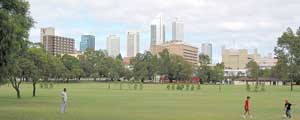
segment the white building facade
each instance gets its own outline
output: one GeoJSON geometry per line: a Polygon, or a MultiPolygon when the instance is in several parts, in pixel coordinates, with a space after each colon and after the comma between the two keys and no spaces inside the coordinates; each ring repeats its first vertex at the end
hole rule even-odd
{"type": "Polygon", "coordinates": [[[161,14],[157,16],[156,17],[152,22],[151,25],[151,46],[163,44],[165,41],[165,24],[164,24],[162,15],[161,14]]]}
{"type": "Polygon", "coordinates": [[[107,38],[107,51],[109,56],[114,57],[118,56],[120,53],[120,37],[116,35],[109,35],[107,38]]]}
{"type": "Polygon", "coordinates": [[[174,22],[173,20],[172,27],[172,40],[181,41],[185,40],[184,39],[184,23],[180,18],[176,18],[174,22]]]}
{"type": "Polygon", "coordinates": [[[139,51],[139,43],[140,39],[139,32],[135,31],[131,31],[127,32],[127,57],[135,57],[136,55],[139,51]]]}

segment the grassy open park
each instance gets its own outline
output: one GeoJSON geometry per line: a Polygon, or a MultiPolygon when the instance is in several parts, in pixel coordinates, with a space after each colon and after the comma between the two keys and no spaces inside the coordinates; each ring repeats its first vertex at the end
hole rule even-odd
{"type": "MultiPolygon", "coordinates": [[[[245,86],[222,86],[222,91],[219,92],[218,86],[210,85],[205,85],[201,86],[201,90],[187,91],[167,90],[166,85],[158,84],[145,84],[143,90],[119,90],[119,85],[112,85],[110,90],[107,89],[108,84],[102,83],[75,83],[71,84],[55,84],[53,89],[38,89],[38,97],[31,97],[32,84],[24,84],[21,86],[22,94],[22,99],[17,99],[14,91],[11,87],[6,85],[0,87],[0,116],[1,120],[100,120],[187,120],[240,120],[243,110],[244,99],[247,95],[251,96],[251,109],[255,120],[278,120],[282,119],[284,98],[288,98],[292,103],[297,104],[300,102],[300,88],[295,87],[294,93],[289,92],[289,86],[266,86],[266,92],[246,92],[245,86]],[[60,104],[61,100],[60,93],[65,86],[68,90],[68,103],[67,112],[63,114],[59,112],[60,104]]],[[[300,106],[296,105],[292,107],[294,120],[298,120],[300,115],[300,106]]],[[[125,83],[123,88],[128,88],[125,83]]]]}

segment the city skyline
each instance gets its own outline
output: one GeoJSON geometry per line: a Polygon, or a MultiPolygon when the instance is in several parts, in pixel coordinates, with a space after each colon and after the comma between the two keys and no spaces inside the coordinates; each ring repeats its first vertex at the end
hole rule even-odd
{"type": "Polygon", "coordinates": [[[101,49],[105,49],[107,35],[111,33],[120,35],[121,52],[124,57],[126,54],[126,31],[133,29],[141,30],[140,37],[140,53],[148,49],[150,45],[150,31],[149,26],[152,20],[161,12],[165,18],[166,32],[166,41],[172,40],[172,20],[178,16],[184,19],[185,23],[185,41],[200,48],[202,43],[210,42],[214,45],[213,54],[213,62],[220,61],[221,55],[221,46],[224,45],[228,48],[238,47],[247,49],[256,48],[264,55],[273,51],[277,39],[287,27],[297,28],[298,26],[296,21],[300,21],[299,15],[292,15],[291,11],[296,11],[300,6],[300,2],[296,1],[290,1],[288,6],[286,2],[277,0],[270,0],[261,2],[257,1],[237,1],[231,0],[226,2],[218,1],[201,1],[195,0],[164,2],[162,3],[156,0],[152,1],[140,1],[133,4],[136,6],[143,6],[141,11],[141,7],[132,7],[124,1],[93,1],[95,0],[83,1],[76,0],[70,1],[63,0],[54,2],[49,1],[29,0],[31,7],[31,13],[36,22],[35,28],[31,30],[30,41],[39,42],[40,34],[40,28],[50,26],[56,28],[56,33],[59,35],[74,38],[76,41],[76,49],[79,50],[80,36],[86,33],[94,34],[96,37],[96,50],[101,49]],[[288,7],[290,9],[280,9],[288,7]],[[123,8],[129,8],[127,11],[123,8]],[[236,4],[232,8],[232,4],[236,4]],[[123,14],[125,12],[129,14],[123,14]]]}

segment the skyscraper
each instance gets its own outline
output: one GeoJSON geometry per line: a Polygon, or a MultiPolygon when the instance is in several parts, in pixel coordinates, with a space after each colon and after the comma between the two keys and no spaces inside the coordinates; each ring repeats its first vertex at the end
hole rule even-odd
{"type": "Polygon", "coordinates": [[[178,18],[176,18],[174,22],[173,20],[172,27],[172,40],[180,41],[184,40],[184,24],[182,20],[178,18]]]}
{"type": "Polygon", "coordinates": [[[44,28],[41,28],[40,33],[40,42],[43,43],[43,37],[47,35],[51,35],[54,36],[55,34],[55,29],[52,27],[48,27],[44,28]]]}
{"type": "Polygon", "coordinates": [[[212,44],[210,43],[203,43],[201,46],[201,54],[209,56],[210,62],[211,64],[212,62],[212,44]]]}
{"type": "Polygon", "coordinates": [[[120,53],[120,40],[119,36],[115,35],[109,35],[107,38],[107,51],[109,56],[114,57],[118,56],[120,53]]]}
{"type": "Polygon", "coordinates": [[[95,36],[91,35],[82,35],[81,37],[80,48],[80,52],[83,52],[81,53],[86,52],[84,51],[88,48],[94,50],[95,50],[95,36]]]}
{"type": "Polygon", "coordinates": [[[127,57],[135,57],[136,55],[139,51],[139,38],[140,40],[139,36],[139,32],[135,31],[131,31],[127,33],[127,57]]]}
{"type": "Polygon", "coordinates": [[[159,45],[164,43],[165,41],[165,27],[162,16],[160,13],[152,22],[151,25],[151,44],[150,48],[151,47],[155,45],[159,45]]]}

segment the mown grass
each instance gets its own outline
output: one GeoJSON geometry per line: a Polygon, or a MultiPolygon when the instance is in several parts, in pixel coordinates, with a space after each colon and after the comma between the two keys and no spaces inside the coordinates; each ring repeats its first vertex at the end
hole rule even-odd
{"type": "MultiPolygon", "coordinates": [[[[288,86],[266,86],[266,92],[246,92],[245,86],[222,86],[222,91],[219,92],[218,86],[210,85],[201,86],[201,90],[187,91],[166,90],[166,85],[156,84],[145,84],[143,90],[119,90],[119,84],[112,85],[112,90],[107,90],[107,84],[103,83],[76,83],[72,84],[55,84],[53,89],[42,89],[38,88],[37,97],[31,97],[31,84],[22,84],[22,99],[16,99],[15,91],[10,87],[6,85],[0,87],[0,119],[3,120],[241,120],[242,118],[244,100],[247,95],[251,96],[251,109],[255,120],[282,120],[284,99],[288,98],[291,102],[296,104],[300,102],[300,88],[295,87],[295,91],[291,93],[288,86]],[[59,113],[60,101],[60,92],[65,86],[68,90],[68,104],[67,113],[63,114],[59,113]]],[[[300,120],[300,106],[296,105],[292,107],[292,112],[294,116],[293,120],[300,120]]],[[[126,83],[122,88],[128,88],[126,83]]]]}

